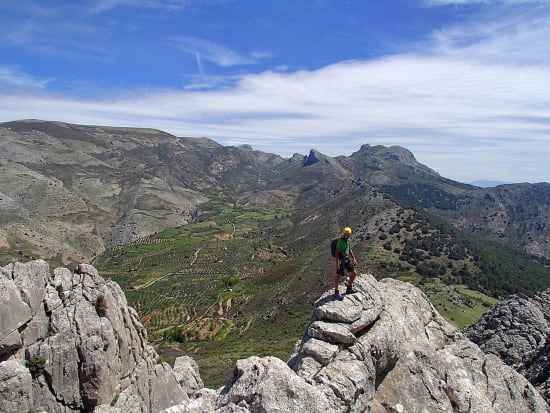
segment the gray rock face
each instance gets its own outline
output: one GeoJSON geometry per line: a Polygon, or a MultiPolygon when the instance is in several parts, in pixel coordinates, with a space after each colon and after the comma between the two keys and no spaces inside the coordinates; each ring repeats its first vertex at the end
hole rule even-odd
{"type": "Polygon", "coordinates": [[[253,412],[320,412],[330,410],[330,406],[323,393],[319,388],[308,383],[302,378],[295,374],[282,360],[272,357],[253,357],[237,361],[234,380],[223,389],[217,401],[217,405],[222,408],[227,408],[236,405],[253,412]]]}
{"type": "Polygon", "coordinates": [[[23,366],[20,362],[13,360],[3,361],[0,370],[0,411],[5,412],[9,412],[30,411],[33,399],[32,392],[32,378],[28,369],[23,366]]]}
{"type": "Polygon", "coordinates": [[[157,411],[188,399],[187,395],[179,385],[169,365],[156,363],[157,355],[147,343],[146,333],[135,311],[128,306],[123,292],[116,283],[103,280],[92,266],[80,264],[74,273],[62,267],[50,274],[47,262],[34,261],[25,264],[15,263],[0,269],[1,314],[0,319],[0,412],[41,411],[55,412],[92,411],[99,405],[110,405],[123,411],[142,412],[157,411]]]}
{"type": "Polygon", "coordinates": [[[526,379],[493,355],[487,355],[439,315],[422,292],[409,284],[389,279],[378,282],[370,275],[361,275],[355,282],[358,293],[345,296],[342,301],[334,301],[328,292],[316,302],[312,321],[303,339],[297,344],[296,349],[288,364],[272,357],[252,358],[238,361],[232,382],[218,391],[215,400],[210,393],[206,399],[201,396],[168,409],[163,413],[202,412],[373,412],[379,413],[453,412],[547,412],[550,407],[526,379]]]}
{"type": "MultiPolygon", "coordinates": [[[[156,363],[157,355],[147,343],[146,332],[117,284],[102,279],[93,267],[81,264],[74,273],[66,269],[56,269],[51,275],[46,262],[37,261],[25,264],[14,264],[0,269],[2,316],[0,320],[0,411],[7,413],[25,411],[118,413],[127,412],[159,413],[344,412],[408,413],[417,412],[548,412],[549,406],[532,385],[521,375],[495,355],[485,353],[462,333],[443,320],[421,291],[409,284],[390,279],[377,282],[371,275],[360,275],[354,284],[359,291],[335,302],[328,292],[316,302],[311,323],[288,363],[273,357],[253,357],[237,361],[232,381],[216,391],[204,388],[195,362],[189,356],[177,359],[174,367],[156,363]]],[[[536,298],[547,309],[547,295],[536,298]]],[[[539,343],[545,338],[536,334],[539,343]]]]}
{"type": "Polygon", "coordinates": [[[331,411],[422,412],[498,412],[504,411],[525,412],[547,412],[548,406],[527,380],[494,356],[483,353],[480,348],[440,317],[421,291],[409,284],[390,279],[377,282],[369,275],[362,275],[356,280],[357,294],[345,296],[344,301],[331,301],[329,295],[322,297],[316,304],[315,314],[310,328],[289,363],[298,374],[323,392],[331,406],[331,411]],[[332,360],[327,363],[327,353],[318,341],[325,341],[339,348],[332,353],[332,360]],[[353,340],[347,335],[332,332],[346,330],[355,331],[353,340]],[[369,317],[360,316],[368,312],[369,317]],[[357,306],[364,307],[357,312],[357,306]],[[357,317],[363,322],[357,324],[357,317]]]}
{"type": "Polygon", "coordinates": [[[506,363],[525,376],[539,391],[548,403],[550,400],[550,290],[546,290],[531,299],[524,297],[514,296],[507,300],[503,301],[486,313],[476,322],[464,330],[470,340],[477,344],[487,353],[496,354],[506,363]]]}
{"type": "Polygon", "coordinates": [[[173,372],[176,379],[188,396],[190,396],[199,391],[204,387],[199,371],[197,363],[191,357],[185,356],[177,358],[174,363],[173,372]]]}

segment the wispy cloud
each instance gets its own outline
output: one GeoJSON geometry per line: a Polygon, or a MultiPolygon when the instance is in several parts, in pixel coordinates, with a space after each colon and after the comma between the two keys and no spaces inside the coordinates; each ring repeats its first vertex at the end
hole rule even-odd
{"type": "Polygon", "coordinates": [[[224,67],[228,66],[247,65],[255,63],[256,59],[253,57],[246,56],[239,54],[228,48],[214,42],[194,37],[186,36],[172,36],[167,39],[172,46],[182,51],[199,57],[224,67]]]}
{"type": "Polygon", "coordinates": [[[195,56],[197,64],[198,67],[201,74],[204,74],[204,71],[200,54],[197,52],[196,51],[195,56]]]}
{"type": "Polygon", "coordinates": [[[51,79],[38,79],[29,74],[22,71],[18,67],[14,66],[0,66],[0,86],[9,87],[39,88],[43,88],[53,80],[51,79]]]}
{"type": "Polygon", "coordinates": [[[37,25],[33,22],[28,20],[19,24],[10,31],[6,33],[4,37],[4,41],[10,44],[15,46],[19,46],[27,44],[32,42],[36,37],[37,25]]]}
{"type": "Polygon", "coordinates": [[[550,63],[550,44],[547,40],[550,36],[550,5],[547,1],[545,5],[521,10],[495,7],[482,13],[478,18],[462,24],[444,28],[434,31],[430,48],[433,53],[455,56],[470,60],[517,63],[523,64],[544,63],[550,63]]]}
{"type": "Polygon", "coordinates": [[[209,75],[203,72],[200,73],[200,74],[189,76],[185,78],[184,90],[191,91],[204,90],[212,90],[220,88],[231,88],[235,86],[236,82],[238,82],[238,78],[232,76],[216,75],[209,75]]]}
{"type": "Polygon", "coordinates": [[[87,7],[87,11],[92,14],[99,14],[121,7],[136,7],[148,9],[162,9],[170,11],[179,11],[185,9],[193,0],[92,0],[87,7]]]}
{"type": "Polygon", "coordinates": [[[109,46],[102,44],[100,40],[91,40],[96,36],[101,36],[108,32],[111,28],[101,27],[82,17],[82,9],[71,4],[46,9],[27,2],[22,2],[17,11],[23,15],[19,20],[15,19],[2,27],[0,25],[0,43],[12,47],[19,47],[31,53],[60,57],[67,59],[102,59],[109,55],[109,46]]]}
{"type": "Polygon", "coordinates": [[[138,5],[143,2],[139,0],[92,0],[88,5],[86,9],[87,12],[93,14],[99,14],[113,9],[122,6],[133,6],[138,5]]]}
{"type": "Polygon", "coordinates": [[[33,17],[37,17],[41,16],[46,17],[50,17],[59,15],[60,11],[64,10],[67,6],[61,5],[43,4],[45,3],[40,1],[26,0],[21,0],[16,2],[3,2],[1,5],[2,10],[13,12],[21,13],[28,16],[33,17]]]}

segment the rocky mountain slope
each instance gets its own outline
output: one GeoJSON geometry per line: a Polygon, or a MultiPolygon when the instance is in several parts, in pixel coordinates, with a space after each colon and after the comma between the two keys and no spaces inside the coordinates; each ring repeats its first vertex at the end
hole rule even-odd
{"type": "Polygon", "coordinates": [[[550,258],[549,218],[550,214],[550,184],[546,183],[530,184],[522,184],[504,185],[488,189],[469,191],[462,197],[456,201],[456,211],[440,211],[440,215],[454,224],[458,227],[470,232],[483,235],[495,240],[513,245],[530,254],[541,257],[550,258]]]}
{"type": "Polygon", "coordinates": [[[550,258],[550,187],[549,183],[528,184],[524,183],[503,185],[492,188],[479,188],[453,181],[440,176],[432,170],[416,161],[413,154],[403,148],[363,145],[360,150],[347,157],[338,157],[340,162],[357,177],[363,177],[368,183],[389,193],[406,206],[429,210],[457,227],[515,247],[530,254],[541,257],[550,258]]]}
{"type": "Polygon", "coordinates": [[[57,257],[62,261],[88,261],[109,246],[125,244],[158,231],[190,222],[200,204],[208,199],[211,193],[220,194],[227,186],[237,193],[241,186],[261,182],[272,167],[283,160],[277,156],[232,148],[227,148],[207,139],[191,139],[179,138],[156,130],[72,125],[58,122],[23,121],[0,124],[0,223],[0,247],[23,251],[28,255],[48,258],[57,257]]]}
{"type": "Polygon", "coordinates": [[[546,412],[550,407],[527,380],[493,354],[486,354],[463,334],[442,319],[421,291],[409,284],[390,279],[376,281],[371,275],[361,274],[355,283],[359,293],[345,296],[342,301],[333,301],[327,292],[315,302],[311,323],[288,363],[273,357],[251,357],[237,362],[233,379],[218,390],[204,389],[194,362],[188,358],[177,359],[173,368],[157,359],[157,354],[146,344],[146,334],[133,309],[127,306],[124,294],[114,282],[103,280],[92,266],[80,265],[73,273],[62,267],[51,272],[43,260],[24,264],[14,263],[0,269],[2,315],[0,319],[0,412],[43,411],[53,412],[90,411],[106,413],[135,412],[318,412],[416,412],[420,411],[441,412],[546,412]]]}
{"type": "Polygon", "coordinates": [[[297,154],[289,159],[253,150],[249,147],[224,147],[208,139],[179,138],[157,130],[74,125],[59,122],[27,121],[0,123],[0,250],[4,262],[19,260],[26,256],[54,259],[64,263],[89,261],[109,247],[126,244],[163,230],[192,222],[207,200],[222,196],[232,201],[258,205],[297,206],[301,211],[317,206],[343,194],[351,195],[358,186],[365,186],[390,196],[402,206],[429,210],[456,226],[506,243],[540,257],[550,258],[550,184],[521,184],[482,189],[443,178],[428,167],[417,162],[413,154],[403,148],[364,145],[352,155],[332,158],[313,150],[306,156],[297,154]]]}
{"type": "MultiPolygon", "coordinates": [[[[72,274],[67,268],[58,268],[51,273],[45,261],[32,261],[25,264],[10,264],[0,271],[0,286],[2,311],[0,329],[0,412],[42,411],[55,412],[93,411],[96,406],[116,403],[124,407],[125,411],[157,411],[187,399],[187,394],[179,384],[172,368],[167,363],[158,363],[156,354],[147,342],[147,335],[134,309],[127,306],[124,294],[117,284],[100,278],[93,266],[81,265],[72,274]]],[[[193,375],[185,371],[185,377],[193,375]]]]}

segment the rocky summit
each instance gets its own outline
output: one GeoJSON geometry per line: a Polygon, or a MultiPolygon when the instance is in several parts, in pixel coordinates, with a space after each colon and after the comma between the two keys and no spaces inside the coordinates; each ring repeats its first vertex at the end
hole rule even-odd
{"type": "Polygon", "coordinates": [[[497,354],[487,353],[441,317],[420,290],[409,284],[391,279],[378,280],[365,273],[356,278],[356,292],[336,302],[328,291],[315,302],[311,322],[288,362],[272,357],[253,357],[237,361],[232,381],[216,390],[204,388],[195,362],[189,357],[177,358],[173,367],[161,361],[147,342],[147,335],[134,309],[128,306],[124,294],[116,283],[102,279],[91,265],[80,265],[73,271],[61,267],[51,272],[45,261],[32,261],[26,264],[16,263],[0,268],[0,411],[8,413],[37,411],[118,413],[123,412],[378,412],[548,412],[548,404],[528,380],[501,360],[497,354]]]}

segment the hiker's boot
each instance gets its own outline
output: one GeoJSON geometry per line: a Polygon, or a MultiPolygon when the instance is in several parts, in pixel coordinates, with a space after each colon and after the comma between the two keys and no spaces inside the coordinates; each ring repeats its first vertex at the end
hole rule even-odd
{"type": "Polygon", "coordinates": [[[346,290],[346,294],[353,294],[357,292],[358,291],[354,289],[353,286],[347,286],[346,290]]]}
{"type": "Polygon", "coordinates": [[[342,300],[343,298],[342,294],[341,296],[338,290],[335,290],[333,298],[335,299],[333,300],[342,300]]]}

